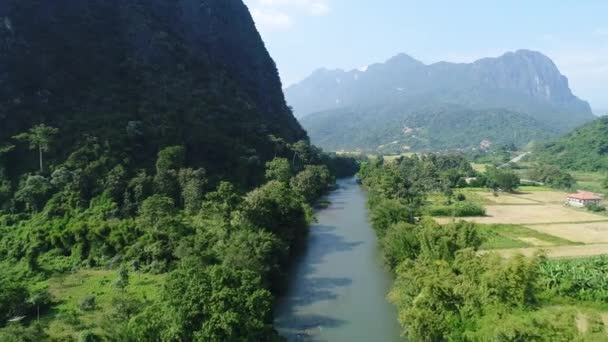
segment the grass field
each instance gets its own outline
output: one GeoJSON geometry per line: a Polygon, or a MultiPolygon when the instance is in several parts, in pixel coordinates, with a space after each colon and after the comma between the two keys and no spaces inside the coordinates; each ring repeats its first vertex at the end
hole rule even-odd
{"type": "MultiPolygon", "coordinates": [[[[81,270],[76,273],[52,278],[48,282],[49,290],[56,305],[48,315],[41,317],[41,320],[46,320],[49,324],[48,333],[52,340],[62,341],[77,340],[79,333],[92,327],[104,326],[105,319],[112,311],[112,300],[122,292],[113,285],[118,276],[118,272],[113,270],[81,270]],[[95,296],[95,310],[85,311],[81,310],[80,304],[86,296],[95,296]]],[[[163,276],[130,272],[129,277],[129,284],[125,290],[139,300],[144,301],[158,297],[163,283],[163,276]]]]}
{"type": "Polygon", "coordinates": [[[500,195],[496,196],[490,192],[484,192],[480,194],[483,196],[484,203],[492,205],[538,205],[539,202],[529,199],[523,197],[513,196],[500,195]]]}
{"type": "Polygon", "coordinates": [[[489,164],[481,164],[471,163],[472,168],[476,171],[479,172],[485,172],[486,168],[489,164]]]}
{"type": "Polygon", "coordinates": [[[604,193],[608,191],[603,185],[604,180],[607,178],[607,174],[600,172],[580,172],[574,171],[569,173],[577,180],[577,189],[600,193],[604,193]]]}
{"type": "Polygon", "coordinates": [[[490,225],[479,225],[479,231],[484,239],[484,243],[481,248],[484,249],[499,249],[516,248],[531,247],[548,246],[571,245],[576,245],[577,243],[547,234],[542,233],[526,227],[518,225],[502,224],[492,224],[490,225]]]}

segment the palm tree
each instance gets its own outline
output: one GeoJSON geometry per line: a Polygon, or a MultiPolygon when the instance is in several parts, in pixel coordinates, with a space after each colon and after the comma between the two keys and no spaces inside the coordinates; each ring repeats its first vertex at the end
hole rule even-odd
{"type": "Polygon", "coordinates": [[[39,153],[39,165],[41,174],[44,170],[43,163],[43,152],[47,152],[49,151],[54,140],[55,135],[59,134],[59,129],[48,126],[44,124],[33,126],[28,132],[22,133],[13,138],[19,140],[29,142],[29,146],[30,150],[34,150],[38,149],[39,153]]]}

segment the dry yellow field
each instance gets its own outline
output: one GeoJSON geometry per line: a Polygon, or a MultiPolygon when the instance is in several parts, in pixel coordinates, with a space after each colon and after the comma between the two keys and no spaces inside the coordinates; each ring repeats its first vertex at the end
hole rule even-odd
{"type": "Polygon", "coordinates": [[[546,203],[563,204],[566,200],[567,193],[558,191],[537,191],[533,192],[526,192],[521,194],[511,195],[521,199],[525,199],[534,201],[539,202],[546,203]]]}
{"type": "MultiPolygon", "coordinates": [[[[502,255],[507,257],[517,254],[532,255],[540,251],[544,251],[548,257],[578,257],[608,254],[608,217],[568,207],[563,205],[567,193],[558,191],[529,191],[519,194],[500,194],[496,197],[492,192],[483,191],[473,193],[486,204],[486,216],[465,218],[463,220],[484,224],[506,224],[521,225],[539,232],[577,243],[586,244],[575,246],[558,246],[530,237],[518,238],[533,247],[497,250],[502,255]]],[[[452,222],[451,218],[439,218],[437,222],[444,223],[452,222]]]]}
{"type": "Polygon", "coordinates": [[[480,253],[497,253],[506,258],[521,254],[525,256],[532,256],[541,251],[549,258],[561,258],[584,257],[588,257],[606,254],[608,254],[608,244],[596,244],[592,245],[561,246],[547,247],[537,247],[521,248],[486,251],[480,253]]]}
{"type": "Polygon", "coordinates": [[[509,194],[501,193],[496,197],[492,192],[486,191],[474,192],[485,200],[486,204],[507,205],[517,204],[526,205],[559,204],[563,204],[566,199],[567,193],[558,191],[529,191],[516,194],[509,194]]]}
{"type": "Polygon", "coordinates": [[[489,204],[500,205],[536,205],[543,204],[536,201],[511,195],[503,195],[495,196],[491,193],[485,191],[483,194],[484,201],[489,204]]]}
{"type": "Polygon", "coordinates": [[[590,223],[564,224],[529,225],[528,228],[547,234],[556,236],[570,241],[588,244],[608,243],[608,222],[594,222],[590,223]]]}
{"type": "MultiPolygon", "coordinates": [[[[519,224],[521,225],[534,224],[568,223],[571,222],[589,222],[608,221],[608,217],[594,214],[565,207],[563,205],[548,204],[544,205],[494,205],[486,206],[487,215],[484,217],[477,217],[463,218],[464,220],[483,224],[519,224]]],[[[452,219],[437,219],[441,223],[450,222],[452,219]]]]}

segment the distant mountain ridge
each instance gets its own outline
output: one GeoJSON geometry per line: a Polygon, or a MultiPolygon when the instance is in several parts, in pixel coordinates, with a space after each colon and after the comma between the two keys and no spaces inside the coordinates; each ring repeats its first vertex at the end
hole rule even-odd
{"type": "MultiPolygon", "coordinates": [[[[526,116],[535,121],[540,131],[550,134],[566,131],[594,118],[589,104],[575,96],[570,89],[568,79],[562,75],[551,59],[541,53],[527,50],[519,50],[494,58],[484,58],[472,63],[455,63],[441,62],[427,65],[405,54],[400,54],[383,63],[371,65],[364,70],[353,70],[349,71],[320,69],[302,81],[287,88],[285,92],[287,101],[314,141],[319,139],[317,128],[322,124],[316,121],[322,116],[326,122],[332,112],[337,111],[343,120],[345,111],[357,112],[362,117],[368,116],[378,118],[372,125],[383,126],[388,118],[404,123],[409,121],[413,114],[430,107],[441,107],[448,110],[452,105],[465,116],[467,109],[472,112],[489,111],[511,112],[526,116]],[[323,115],[310,115],[322,111],[323,115]]],[[[335,141],[330,135],[331,145],[320,145],[326,148],[337,148],[347,145],[340,141],[335,141]]],[[[453,148],[466,148],[477,145],[477,140],[458,145],[453,148]]],[[[352,135],[365,134],[369,127],[360,127],[360,132],[351,132],[352,135]]],[[[361,149],[374,149],[375,146],[357,146],[361,149]]],[[[432,142],[425,147],[434,148],[432,142]]],[[[321,140],[328,140],[324,135],[321,140]]]]}

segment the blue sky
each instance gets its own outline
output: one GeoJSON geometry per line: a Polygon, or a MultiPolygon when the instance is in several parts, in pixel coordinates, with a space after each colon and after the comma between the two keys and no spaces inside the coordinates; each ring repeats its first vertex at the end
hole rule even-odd
{"type": "Polygon", "coordinates": [[[576,95],[591,102],[593,107],[608,113],[608,0],[424,0],[246,0],[268,49],[276,62],[285,86],[300,80],[319,67],[351,69],[386,60],[397,53],[404,52],[426,63],[441,61],[470,62],[482,57],[497,56],[505,52],[523,48],[541,51],[553,59],[561,70],[570,80],[571,86],[576,95]]]}

